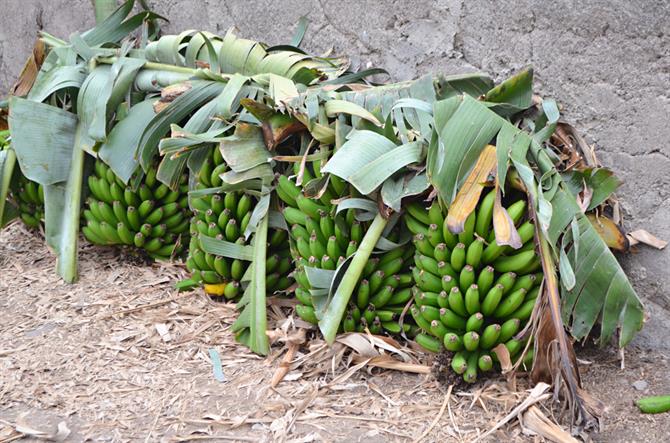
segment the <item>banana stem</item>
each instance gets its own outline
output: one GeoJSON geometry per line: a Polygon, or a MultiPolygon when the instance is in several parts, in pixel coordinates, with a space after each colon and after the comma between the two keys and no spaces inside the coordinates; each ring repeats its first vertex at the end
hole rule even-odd
{"type": "Polygon", "coordinates": [[[378,213],[364,236],[358,249],[355,254],[336,291],[323,317],[319,322],[319,326],[325,339],[328,344],[333,344],[341,321],[352,294],[360,278],[364,268],[374,248],[382,234],[388,222],[382,215],[378,213]]]}
{"type": "Polygon", "coordinates": [[[85,152],[82,148],[80,142],[81,138],[80,131],[83,131],[83,125],[78,125],[77,132],[75,136],[75,142],[72,153],[72,159],[68,178],[66,184],[64,202],[61,225],[60,253],[57,264],[57,271],[67,283],[71,283],[75,282],[77,278],[78,256],[78,240],[80,217],[80,212],[83,178],[85,156],[85,152]]]}
{"type": "Polygon", "coordinates": [[[267,355],[269,351],[269,347],[268,338],[266,332],[267,327],[266,298],[266,265],[267,238],[269,219],[269,212],[260,221],[254,236],[254,257],[251,282],[252,288],[248,309],[250,309],[251,316],[250,321],[250,328],[249,347],[252,351],[263,355],[267,355]]]}
{"type": "Polygon", "coordinates": [[[10,148],[4,151],[6,156],[4,161],[2,170],[0,172],[2,180],[0,183],[0,229],[2,226],[5,205],[13,171],[16,160],[16,156],[14,150],[10,148]]]}

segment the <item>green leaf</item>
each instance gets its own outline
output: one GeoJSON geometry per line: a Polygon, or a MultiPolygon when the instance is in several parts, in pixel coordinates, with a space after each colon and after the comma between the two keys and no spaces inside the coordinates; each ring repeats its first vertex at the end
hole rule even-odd
{"type": "Polygon", "coordinates": [[[427,163],[427,171],[429,179],[439,193],[441,198],[448,204],[452,202],[456,195],[459,186],[465,179],[477,160],[482,150],[496,135],[505,121],[491,111],[482,103],[464,94],[440,102],[436,102],[434,107],[435,127],[438,137],[436,143],[430,145],[427,163]]]}
{"type": "Polygon", "coordinates": [[[150,166],[153,158],[156,153],[160,139],[164,137],[169,130],[171,124],[178,123],[187,116],[203,105],[211,100],[223,91],[225,84],[217,82],[195,80],[191,82],[192,87],[174,100],[173,102],[155,116],[145,129],[140,140],[137,154],[139,158],[140,163],[145,170],[150,166]]]}
{"type": "Polygon", "coordinates": [[[10,108],[9,125],[12,136],[12,143],[23,174],[29,179],[43,185],[48,185],[66,181],[70,170],[75,130],[77,123],[76,115],[58,108],[16,97],[11,97],[9,102],[10,108]]]}
{"type": "Polygon", "coordinates": [[[418,195],[422,193],[429,188],[430,184],[425,173],[421,173],[411,177],[404,176],[397,179],[392,179],[386,180],[382,186],[381,193],[382,199],[385,205],[391,208],[396,212],[400,212],[402,199],[409,196],[418,195]]]}
{"type": "Polygon", "coordinates": [[[350,101],[333,99],[326,102],[324,108],[328,117],[334,117],[341,113],[357,116],[370,122],[378,126],[382,126],[381,122],[371,113],[364,108],[350,101]]]}
{"type": "MultiPolygon", "coordinates": [[[[592,225],[583,214],[578,214],[576,218],[578,222],[580,235],[575,243],[582,252],[576,261],[574,245],[567,253],[571,265],[574,270],[576,285],[570,290],[564,287],[562,313],[565,321],[570,320],[570,333],[579,340],[587,336],[597,321],[601,322],[599,342],[604,345],[611,339],[617,327],[621,328],[619,346],[624,347],[642,327],[644,319],[644,312],[642,304],[616,259],[592,225]]],[[[555,207],[554,213],[560,209],[555,207]]]]}
{"type": "Polygon", "coordinates": [[[83,64],[76,65],[56,66],[46,70],[44,64],[27,97],[30,100],[40,102],[44,101],[55,92],[68,88],[80,88],[87,76],[86,70],[83,64]]]}
{"type": "Polygon", "coordinates": [[[486,93],[484,100],[495,104],[491,109],[503,116],[507,116],[512,115],[528,108],[532,105],[532,92],[533,72],[532,68],[528,68],[506,80],[486,93]]]}
{"type": "Polygon", "coordinates": [[[124,183],[128,183],[132,175],[137,169],[139,161],[135,154],[137,150],[140,139],[145,128],[154,117],[156,115],[154,111],[153,106],[157,99],[153,98],[141,102],[131,107],[128,112],[127,116],[117,123],[109,133],[107,138],[98,151],[98,155],[114,172],[124,183]]]}
{"type": "Polygon", "coordinates": [[[483,95],[494,86],[493,80],[486,74],[480,73],[471,73],[465,74],[438,77],[435,82],[437,94],[440,100],[463,94],[464,93],[476,98],[483,95]]]}
{"type": "Polygon", "coordinates": [[[605,168],[588,168],[580,171],[575,170],[562,174],[567,186],[573,195],[578,196],[583,190],[584,186],[589,188],[592,195],[587,210],[592,210],[604,202],[623,182],[615,176],[613,172],[605,168]]]}
{"type": "Polygon", "coordinates": [[[353,132],[350,137],[333,156],[322,171],[326,173],[331,173],[346,180],[356,187],[362,194],[368,194],[378,187],[393,174],[407,165],[420,161],[423,146],[417,142],[408,143],[398,147],[385,137],[374,132],[365,130],[353,132]]]}
{"type": "Polygon", "coordinates": [[[243,123],[239,123],[236,127],[234,135],[224,138],[221,142],[220,147],[222,155],[229,167],[235,172],[239,173],[247,171],[260,165],[267,165],[273,156],[266,148],[261,128],[254,125],[243,123]]]}
{"type": "Polygon", "coordinates": [[[291,46],[298,47],[302,41],[308,26],[309,22],[306,16],[301,16],[298,21],[296,29],[294,34],[291,40],[291,46]]]}
{"type": "Polygon", "coordinates": [[[250,348],[253,352],[263,355],[269,354],[269,344],[266,332],[267,327],[266,306],[266,288],[265,284],[266,274],[265,262],[266,262],[268,223],[268,214],[261,219],[254,236],[253,245],[253,261],[251,267],[251,280],[245,291],[244,297],[248,301],[244,306],[241,314],[232,327],[233,331],[237,331],[237,339],[250,348]]]}
{"type": "Polygon", "coordinates": [[[14,152],[11,148],[0,150],[0,229],[6,225],[10,221],[18,215],[18,213],[15,206],[10,203],[7,199],[8,194],[16,160],[16,156],[14,152]]]}
{"type": "Polygon", "coordinates": [[[252,247],[247,245],[243,245],[218,239],[201,234],[200,234],[198,238],[201,246],[204,252],[215,255],[248,261],[252,261],[254,258],[254,252],[252,247]]]}

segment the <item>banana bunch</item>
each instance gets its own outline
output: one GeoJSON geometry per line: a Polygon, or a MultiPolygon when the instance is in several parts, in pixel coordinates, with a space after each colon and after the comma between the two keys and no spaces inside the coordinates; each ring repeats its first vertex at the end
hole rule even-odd
{"type": "Polygon", "coordinates": [[[103,161],[96,160],[93,173],[88,178],[90,196],[86,202],[86,208],[83,213],[86,223],[82,228],[83,235],[92,243],[102,245],[125,245],[137,247],[147,252],[154,259],[167,260],[181,252],[188,233],[190,214],[187,195],[188,187],[186,174],[182,177],[179,189],[175,191],[169,189],[167,185],[158,182],[156,178],[156,169],[152,168],[147,172],[137,190],[125,185],[103,161]]]}
{"type": "MultiPolygon", "coordinates": [[[[250,221],[255,202],[251,196],[242,192],[230,192],[222,194],[211,194],[196,198],[191,198],[191,205],[194,215],[191,220],[190,227],[191,238],[189,246],[189,253],[186,264],[195,282],[203,283],[206,293],[215,296],[223,296],[227,299],[237,299],[242,293],[240,281],[247,270],[249,262],[211,254],[204,251],[200,237],[205,236],[243,245],[246,243],[244,233],[250,221]]],[[[278,229],[270,229],[268,236],[269,248],[266,261],[266,289],[269,293],[287,289],[293,282],[288,276],[291,270],[291,258],[287,241],[288,235],[286,231],[278,229]]],[[[218,187],[222,184],[220,175],[226,171],[227,167],[218,148],[214,148],[203,165],[198,176],[197,190],[218,187]]]]}
{"type": "Polygon", "coordinates": [[[43,186],[27,178],[18,170],[16,174],[17,179],[14,185],[10,191],[12,198],[19,208],[20,217],[24,224],[30,228],[38,229],[44,220],[44,193],[43,186]]]}
{"type": "Polygon", "coordinates": [[[526,208],[526,200],[519,200],[508,207],[507,211],[517,227],[523,246],[516,250],[508,246],[499,246],[495,241],[492,220],[495,191],[491,192],[481,199],[477,209],[466,220],[463,232],[456,235],[450,232],[440,206],[436,202],[427,210],[417,203],[408,204],[404,216],[407,227],[412,232],[416,253],[414,257],[415,266],[412,271],[415,284],[413,290],[414,304],[411,309],[412,316],[424,332],[416,336],[415,341],[430,351],[439,352],[442,348],[455,353],[451,363],[452,369],[470,384],[476,380],[478,371],[492,370],[495,358],[490,349],[501,343],[506,346],[513,360],[517,359],[524,343],[514,337],[524,327],[531,315],[544,275],[537,273],[541,266],[534,244],[534,226],[530,220],[523,221],[526,208]]]}
{"type": "MultiPolygon", "coordinates": [[[[305,267],[334,270],[349,256],[356,252],[369,223],[356,220],[354,209],[348,209],[336,217],[332,200],[344,197],[350,192],[347,184],[337,177],[331,175],[326,189],[318,200],[306,197],[299,186],[285,176],[279,176],[276,191],[285,204],[283,213],[291,232],[291,250],[296,263],[295,279],[298,285],[294,293],[299,302],[295,312],[304,320],[314,324],[318,323],[310,290],[312,289],[305,271],[305,267]]],[[[405,322],[402,328],[397,319],[412,296],[413,279],[408,267],[414,251],[410,244],[375,256],[369,260],[355,289],[345,317],[340,325],[340,332],[363,331],[366,327],[373,333],[379,334],[383,332],[398,334],[404,329],[409,334],[416,333],[416,327],[405,322]]],[[[303,179],[306,184],[312,176],[319,177],[319,163],[311,163],[312,172],[309,167],[305,169],[303,179]]],[[[399,233],[397,228],[386,238],[397,242],[399,233]]]]}

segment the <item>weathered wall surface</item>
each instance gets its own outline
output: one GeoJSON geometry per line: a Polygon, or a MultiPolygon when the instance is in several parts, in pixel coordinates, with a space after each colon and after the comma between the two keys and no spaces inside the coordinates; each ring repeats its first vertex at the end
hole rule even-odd
{"type": "MultiPolygon", "coordinates": [[[[221,1],[149,0],[155,11],[173,20],[165,29],[174,33],[191,27],[222,33],[232,25],[239,27],[240,35],[274,44],[288,42],[299,17],[306,14],[311,22],[303,46],[314,53],[333,49],[336,54],[350,54],[358,64],[386,67],[397,81],[430,72],[460,73],[481,70],[501,78],[529,64],[534,65],[539,92],[557,99],[563,106],[564,117],[579,128],[596,147],[601,161],[622,176],[625,182],[619,193],[624,208],[627,228],[645,228],[663,238],[670,239],[670,97],[670,3],[665,0],[555,0],[481,0],[473,1],[439,0],[362,1],[358,0],[221,1]]],[[[39,28],[61,37],[94,24],[89,0],[2,0],[0,20],[0,94],[5,94],[29,52],[39,28]]],[[[660,252],[644,247],[624,261],[637,290],[645,297],[652,312],[652,326],[668,326],[667,311],[670,307],[670,248],[660,252]]],[[[642,341],[663,342],[648,336],[642,341]]]]}

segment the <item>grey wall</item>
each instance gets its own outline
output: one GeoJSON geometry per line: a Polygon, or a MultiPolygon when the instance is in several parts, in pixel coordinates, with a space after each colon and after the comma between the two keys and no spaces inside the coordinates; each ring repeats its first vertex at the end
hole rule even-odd
{"type": "MultiPolygon", "coordinates": [[[[272,44],[288,42],[299,17],[306,14],[311,22],[303,46],[314,53],[333,49],[336,54],[351,54],[357,64],[386,67],[397,81],[430,72],[455,73],[482,70],[501,78],[531,63],[535,67],[539,92],[557,99],[563,106],[564,117],[585,133],[589,141],[596,144],[601,161],[621,175],[625,182],[619,193],[624,208],[627,228],[644,228],[670,241],[670,93],[670,3],[665,0],[580,0],[507,0],[469,1],[437,0],[363,1],[345,0],[265,1],[243,0],[225,1],[149,0],[154,10],[173,20],[165,29],[175,33],[192,27],[221,33],[235,24],[242,35],[272,44]]],[[[94,24],[89,0],[3,0],[0,21],[0,93],[5,93],[23,64],[39,28],[61,37],[94,24]]],[[[670,307],[670,248],[660,252],[643,247],[624,262],[637,289],[650,303],[654,322],[661,322],[670,307]]]]}

